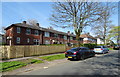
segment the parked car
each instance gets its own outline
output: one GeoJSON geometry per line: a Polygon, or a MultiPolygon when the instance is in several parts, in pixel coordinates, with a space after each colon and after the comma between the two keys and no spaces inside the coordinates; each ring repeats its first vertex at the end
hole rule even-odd
{"type": "Polygon", "coordinates": [[[105,46],[96,46],[94,49],[95,53],[102,53],[102,54],[110,52],[109,51],[109,49],[105,46]]]}
{"type": "Polygon", "coordinates": [[[65,52],[65,57],[69,59],[77,59],[77,60],[81,59],[82,60],[88,57],[90,57],[95,56],[95,52],[94,51],[89,49],[90,48],[84,47],[76,47],[78,48],[73,48],[65,52]]]}
{"type": "Polygon", "coordinates": [[[119,50],[120,46],[120,45],[114,45],[113,49],[114,49],[117,50],[115,49],[119,50]]]}

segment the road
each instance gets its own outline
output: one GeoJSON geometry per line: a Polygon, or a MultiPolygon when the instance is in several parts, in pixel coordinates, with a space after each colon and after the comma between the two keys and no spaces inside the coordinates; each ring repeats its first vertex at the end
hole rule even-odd
{"type": "Polygon", "coordinates": [[[117,51],[113,50],[115,51],[110,51],[109,53],[105,54],[100,54],[96,55],[96,57],[87,58],[87,59],[80,61],[82,60],[76,61],[67,61],[63,63],[57,64],[53,66],[49,67],[45,67],[41,69],[32,71],[27,73],[22,74],[25,75],[118,75],[119,73],[118,66],[119,68],[120,64],[118,61],[119,61],[118,51],[116,50],[117,51]]]}

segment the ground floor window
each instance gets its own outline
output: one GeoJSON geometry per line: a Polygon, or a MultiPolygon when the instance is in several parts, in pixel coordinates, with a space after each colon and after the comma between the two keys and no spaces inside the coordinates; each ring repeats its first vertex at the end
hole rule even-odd
{"type": "Polygon", "coordinates": [[[45,40],[45,44],[50,44],[50,41],[49,40],[45,40]]]}
{"type": "Polygon", "coordinates": [[[30,43],[30,39],[28,37],[27,39],[27,43],[30,43]]]}
{"type": "Polygon", "coordinates": [[[39,45],[39,40],[37,39],[32,40],[34,41],[34,45],[39,45]]]}
{"type": "Polygon", "coordinates": [[[20,42],[20,37],[17,37],[16,42],[17,43],[19,44],[20,42]]]}

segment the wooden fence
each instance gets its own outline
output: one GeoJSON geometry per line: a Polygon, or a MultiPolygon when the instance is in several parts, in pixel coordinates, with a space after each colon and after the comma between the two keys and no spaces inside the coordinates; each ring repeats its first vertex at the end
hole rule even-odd
{"type": "Polygon", "coordinates": [[[31,45],[29,46],[0,46],[0,59],[5,59],[16,58],[23,57],[34,56],[38,56],[36,55],[40,56],[38,55],[48,54],[61,52],[65,52],[66,50],[66,46],[65,45],[51,46],[46,46],[38,45],[40,46],[31,45]]]}

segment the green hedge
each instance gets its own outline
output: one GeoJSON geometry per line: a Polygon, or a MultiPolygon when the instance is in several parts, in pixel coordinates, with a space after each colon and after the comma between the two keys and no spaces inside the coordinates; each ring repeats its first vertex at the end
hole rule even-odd
{"type": "MultiPolygon", "coordinates": [[[[96,44],[89,43],[85,44],[80,44],[80,47],[88,47],[88,48],[92,49],[96,46],[103,46],[105,44],[96,44]]],[[[78,45],[74,45],[73,47],[79,47],[78,45]]]]}
{"type": "Polygon", "coordinates": [[[66,44],[42,44],[40,45],[47,46],[55,46],[64,45],[66,44]]]}
{"type": "Polygon", "coordinates": [[[84,47],[89,47],[87,48],[93,49],[96,45],[97,47],[97,44],[93,44],[89,43],[90,44],[83,44],[84,47]]]}

